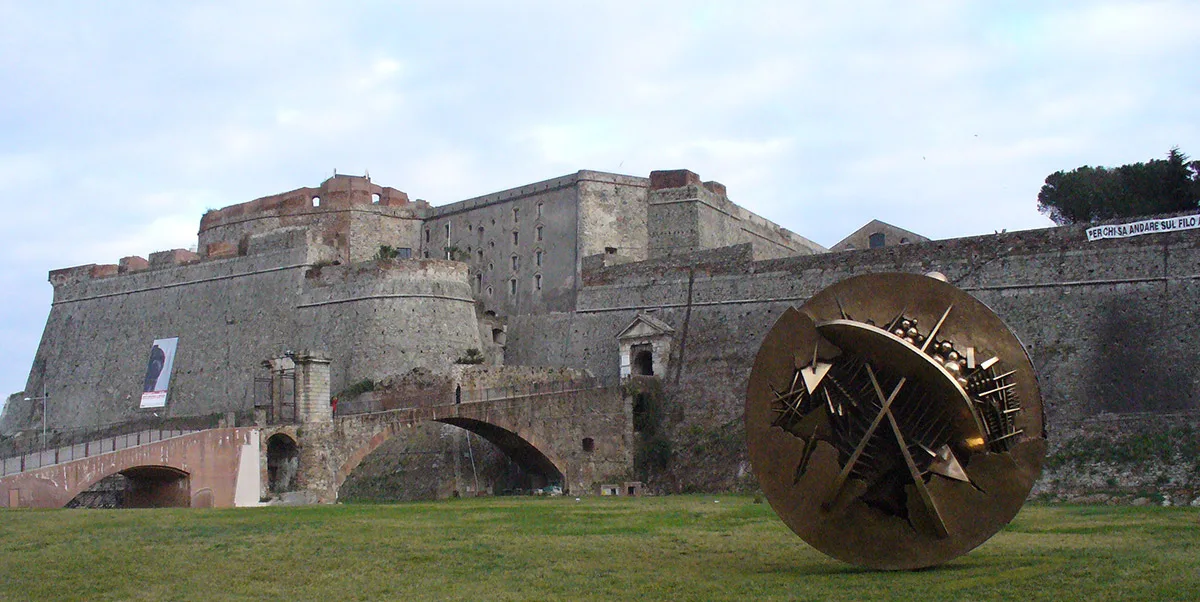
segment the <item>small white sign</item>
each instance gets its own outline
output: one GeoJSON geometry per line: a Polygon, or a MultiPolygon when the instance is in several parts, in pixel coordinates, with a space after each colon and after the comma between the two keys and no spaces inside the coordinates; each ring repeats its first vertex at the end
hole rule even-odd
{"type": "Polygon", "coordinates": [[[1123,238],[1147,234],[1186,230],[1200,228],[1200,215],[1191,215],[1160,219],[1147,220],[1123,224],[1096,226],[1087,230],[1087,237],[1089,241],[1112,238],[1123,238]]]}

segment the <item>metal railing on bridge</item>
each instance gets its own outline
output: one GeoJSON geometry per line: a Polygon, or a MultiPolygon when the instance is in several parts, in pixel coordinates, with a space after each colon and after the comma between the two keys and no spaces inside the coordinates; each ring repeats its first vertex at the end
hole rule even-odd
{"type": "Polygon", "coordinates": [[[613,387],[620,384],[620,378],[585,377],[585,378],[531,383],[502,387],[451,390],[447,393],[440,393],[433,397],[419,396],[397,402],[391,399],[390,407],[386,407],[384,399],[378,396],[367,396],[338,406],[337,415],[344,416],[385,412],[468,403],[484,402],[544,395],[551,395],[574,391],[613,387]]]}
{"type": "Polygon", "coordinates": [[[45,440],[35,436],[6,438],[0,442],[0,477],[151,443],[221,426],[229,420],[227,415],[205,416],[168,419],[152,422],[143,421],[108,424],[52,431],[45,440]]]}

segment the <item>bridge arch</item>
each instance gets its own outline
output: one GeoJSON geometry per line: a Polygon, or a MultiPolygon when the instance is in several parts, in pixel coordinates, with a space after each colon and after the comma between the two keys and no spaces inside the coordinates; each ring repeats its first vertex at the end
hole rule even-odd
{"type": "Polygon", "coordinates": [[[283,432],[278,432],[267,439],[267,486],[270,493],[276,494],[293,491],[295,482],[295,478],[299,468],[299,446],[297,442],[290,434],[283,432]]]}
{"type": "Polygon", "coordinates": [[[430,419],[402,425],[391,423],[352,452],[338,469],[333,482],[333,492],[335,496],[350,475],[366,457],[386,442],[407,431],[406,427],[421,423],[435,422],[459,427],[483,438],[494,445],[519,466],[531,477],[534,487],[557,485],[566,488],[562,461],[551,451],[540,445],[536,437],[523,436],[505,427],[487,421],[466,417],[456,416],[430,419]]]}
{"type": "Polygon", "coordinates": [[[85,479],[79,479],[67,493],[69,496],[66,506],[106,480],[117,475],[125,476],[125,486],[120,507],[130,508],[181,507],[192,507],[191,473],[177,466],[154,464],[139,464],[134,466],[111,465],[105,470],[96,472],[85,479]]]}

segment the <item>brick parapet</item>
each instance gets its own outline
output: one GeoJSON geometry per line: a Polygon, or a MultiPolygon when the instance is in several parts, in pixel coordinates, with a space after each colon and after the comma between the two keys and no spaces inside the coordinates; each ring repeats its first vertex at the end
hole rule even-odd
{"type": "Polygon", "coordinates": [[[374,185],[365,177],[337,175],[327,180],[316,188],[305,187],[277,195],[273,195],[207,212],[201,219],[200,230],[201,234],[215,227],[251,220],[275,217],[314,215],[347,209],[372,210],[396,216],[421,218],[428,205],[422,201],[412,202],[406,193],[393,188],[374,185]]]}
{"type": "Polygon", "coordinates": [[[702,185],[700,175],[685,169],[679,169],[677,170],[660,170],[652,171],[650,175],[650,188],[652,191],[702,185]]]}

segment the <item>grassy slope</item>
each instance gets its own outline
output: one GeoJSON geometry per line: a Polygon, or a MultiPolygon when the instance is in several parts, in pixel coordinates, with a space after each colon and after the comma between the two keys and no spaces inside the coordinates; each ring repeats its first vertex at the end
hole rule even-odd
{"type": "Polygon", "coordinates": [[[934,570],[888,573],[861,570],[823,557],[786,529],[767,505],[732,496],[674,496],[654,498],[483,499],[425,503],[222,510],[0,511],[0,600],[153,600],[238,599],[351,600],[408,599],[808,599],[1056,599],[1200,599],[1199,527],[1194,509],[1028,506],[1009,528],[972,553],[934,570]]]}

